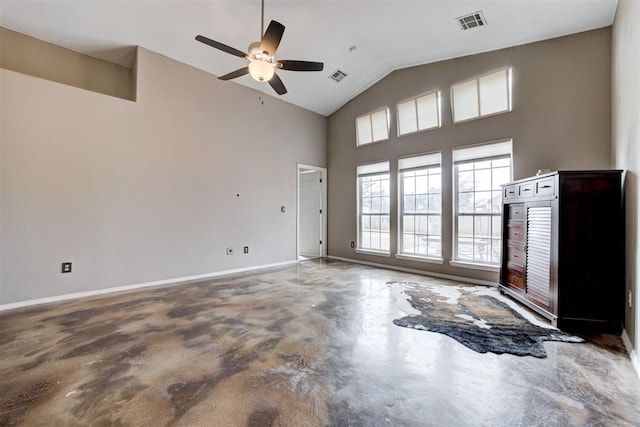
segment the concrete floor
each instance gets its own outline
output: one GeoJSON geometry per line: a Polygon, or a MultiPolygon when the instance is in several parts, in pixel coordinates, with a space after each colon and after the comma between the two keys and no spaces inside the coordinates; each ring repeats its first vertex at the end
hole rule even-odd
{"type": "Polygon", "coordinates": [[[0,425],[266,426],[497,426],[640,425],[640,382],[617,337],[597,336],[582,344],[546,342],[547,359],[476,353],[444,335],[394,326],[392,320],[402,315],[386,281],[445,281],[414,275],[338,262],[308,261],[288,267],[238,275],[198,283],[153,288],[0,313],[0,425]]]}

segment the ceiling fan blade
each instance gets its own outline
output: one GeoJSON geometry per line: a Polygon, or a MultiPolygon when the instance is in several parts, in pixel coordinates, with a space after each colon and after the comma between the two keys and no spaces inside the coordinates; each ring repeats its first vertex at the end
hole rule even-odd
{"type": "Polygon", "coordinates": [[[247,56],[246,53],[236,49],[208,38],[201,35],[197,35],[195,39],[203,43],[220,50],[238,57],[244,58],[247,56]]]}
{"type": "Polygon", "coordinates": [[[285,87],[283,83],[277,74],[274,74],[272,78],[269,81],[270,86],[273,88],[278,95],[283,95],[287,93],[287,89],[285,87]]]}
{"type": "Polygon", "coordinates": [[[322,62],[301,61],[297,60],[280,60],[277,62],[281,65],[278,67],[284,70],[295,71],[322,71],[324,66],[322,62]]]}
{"type": "Polygon", "coordinates": [[[261,40],[260,47],[262,51],[266,51],[270,56],[274,55],[279,45],[283,35],[285,29],[284,25],[276,21],[272,20],[269,25],[261,40]]]}
{"type": "Polygon", "coordinates": [[[225,75],[218,77],[218,79],[223,80],[230,80],[235,78],[240,77],[249,73],[249,69],[248,67],[244,67],[244,68],[239,69],[225,75]]]}

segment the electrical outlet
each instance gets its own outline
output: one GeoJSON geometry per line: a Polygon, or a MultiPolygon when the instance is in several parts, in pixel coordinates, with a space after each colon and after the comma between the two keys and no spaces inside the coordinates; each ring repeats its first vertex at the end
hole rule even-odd
{"type": "Polygon", "coordinates": [[[63,262],[61,266],[61,273],[71,273],[72,271],[72,263],[70,262],[63,262]]]}
{"type": "Polygon", "coordinates": [[[249,248],[248,246],[244,246],[244,254],[248,254],[249,252],[249,248]]]}
{"type": "Polygon", "coordinates": [[[355,242],[353,241],[352,240],[350,244],[351,248],[355,248],[355,242]]]}
{"type": "Polygon", "coordinates": [[[226,255],[233,255],[234,253],[234,248],[232,247],[227,247],[226,250],[226,255]]]}
{"type": "Polygon", "coordinates": [[[631,308],[632,308],[632,304],[633,298],[632,299],[633,293],[632,295],[632,290],[628,290],[628,307],[631,308]]]}

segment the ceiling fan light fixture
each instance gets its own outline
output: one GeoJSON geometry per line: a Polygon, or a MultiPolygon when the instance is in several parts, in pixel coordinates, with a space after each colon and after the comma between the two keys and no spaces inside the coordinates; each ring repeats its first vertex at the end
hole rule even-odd
{"type": "Polygon", "coordinates": [[[270,63],[263,60],[254,60],[248,65],[250,75],[257,81],[262,82],[266,82],[270,80],[273,76],[275,72],[273,64],[270,63]]]}

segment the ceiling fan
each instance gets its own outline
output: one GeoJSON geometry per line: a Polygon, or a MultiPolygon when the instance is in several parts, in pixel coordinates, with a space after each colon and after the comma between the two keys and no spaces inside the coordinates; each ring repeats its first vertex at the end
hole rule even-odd
{"type": "Polygon", "coordinates": [[[268,82],[278,95],[283,95],[287,93],[287,89],[275,71],[277,69],[292,71],[322,71],[324,66],[322,62],[316,62],[296,60],[275,60],[275,54],[283,35],[285,26],[273,19],[264,33],[264,0],[262,0],[261,19],[261,40],[250,44],[246,53],[234,48],[201,35],[197,35],[195,39],[200,42],[235,56],[243,58],[249,61],[249,65],[217,78],[221,80],[229,80],[249,74],[256,80],[260,82],[268,82]]]}

